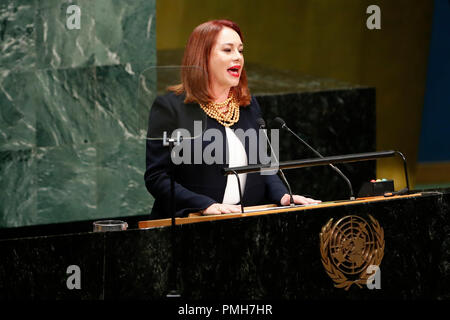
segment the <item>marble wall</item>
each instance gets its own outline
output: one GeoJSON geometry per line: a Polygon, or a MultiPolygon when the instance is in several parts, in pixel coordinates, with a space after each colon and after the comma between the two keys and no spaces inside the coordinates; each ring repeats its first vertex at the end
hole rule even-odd
{"type": "Polygon", "coordinates": [[[9,0],[0,2],[0,228],[143,214],[148,213],[153,201],[143,186],[144,160],[143,150],[145,145],[140,132],[140,116],[149,108],[143,103],[137,104],[139,77],[147,68],[156,65],[155,0],[142,0],[126,1],[104,0],[50,1],[9,0]],[[70,4],[80,7],[80,29],[70,29],[66,23],[74,14],[66,12],[70,4]]]}

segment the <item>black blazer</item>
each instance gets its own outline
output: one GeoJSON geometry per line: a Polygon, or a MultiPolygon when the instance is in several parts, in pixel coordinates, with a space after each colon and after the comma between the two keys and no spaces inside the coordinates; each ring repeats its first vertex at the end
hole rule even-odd
{"type": "MultiPolygon", "coordinates": [[[[176,216],[186,216],[190,213],[205,209],[214,203],[221,203],[224,195],[227,179],[221,172],[222,168],[227,167],[227,147],[225,128],[215,120],[207,116],[197,103],[184,104],[185,95],[177,95],[172,92],[155,99],[150,112],[146,146],[146,170],[144,176],[146,187],[155,199],[150,218],[157,219],[170,217],[170,182],[168,171],[170,158],[169,153],[169,148],[162,145],[162,139],[164,130],[170,136],[175,129],[183,128],[189,131],[193,139],[183,139],[184,148],[191,147],[191,164],[183,163],[175,166],[174,175],[175,179],[175,200],[176,216]],[[223,154],[222,163],[204,164],[194,164],[194,150],[199,151],[199,141],[197,141],[197,149],[195,149],[196,139],[201,139],[202,152],[212,141],[204,141],[203,136],[204,130],[213,128],[221,131],[223,139],[223,154]],[[194,121],[201,121],[202,133],[195,137],[193,136],[201,130],[194,130],[194,121]]],[[[274,203],[279,204],[283,195],[288,192],[285,186],[277,175],[262,175],[258,173],[247,174],[246,184],[243,193],[243,204],[247,206],[274,203]]],[[[247,130],[252,127],[258,132],[258,126],[256,121],[261,115],[261,109],[256,99],[252,96],[251,105],[240,108],[240,116],[239,121],[229,128],[247,130]]],[[[241,140],[249,157],[249,145],[250,139],[241,140]]],[[[183,156],[182,152],[178,155],[183,156]]]]}

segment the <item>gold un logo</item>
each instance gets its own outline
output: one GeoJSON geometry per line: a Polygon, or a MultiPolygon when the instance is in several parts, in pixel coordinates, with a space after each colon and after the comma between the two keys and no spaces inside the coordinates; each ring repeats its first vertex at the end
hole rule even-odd
{"type": "Polygon", "coordinates": [[[331,218],[323,228],[320,237],[320,249],[322,257],[322,262],[327,273],[335,283],[335,287],[347,290],[355,283],[359,288],[368,283],[369,277],[372,277],[370,270],[373,266],[379,266],[383,257],[385,244],[384,239],[384,232],[376,219],[369,215],[371,223],[358,216],[351,215],[342,218],[334,224],[331,218]]]}

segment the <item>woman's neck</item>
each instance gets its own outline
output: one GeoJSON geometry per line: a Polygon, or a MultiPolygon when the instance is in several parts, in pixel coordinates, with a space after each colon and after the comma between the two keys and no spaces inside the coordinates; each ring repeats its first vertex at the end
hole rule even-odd
{"type": "Polygon", "coordinates": [[[212,101],[215,103],[221,103],[225,101],[228,98],[229,94],[231,88],[227,87],[228,88],[212,88],[212,95],[214,100],[212,101]]]}

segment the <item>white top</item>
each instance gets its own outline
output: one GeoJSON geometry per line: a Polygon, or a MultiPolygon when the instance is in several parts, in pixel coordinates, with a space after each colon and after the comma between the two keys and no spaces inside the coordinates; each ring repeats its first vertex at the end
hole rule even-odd
{"type": "MultiPolygon", "coordinates": [[[[244,166],[248,165],[246,152],[244,147],[232,129],[225,127],[226,136],[229,150],[229,167],[232,168],[233,167],[244,166]]],[[[225,190],[224,197],[222,203],[227,204],[236,204],[240,202],[239,190],[236,176],[233,174],[227,176],[227,184],[225,190]]],[[[237,175],[239,176],[242,194],[244,191],[247,173],[237,175]]]]}

